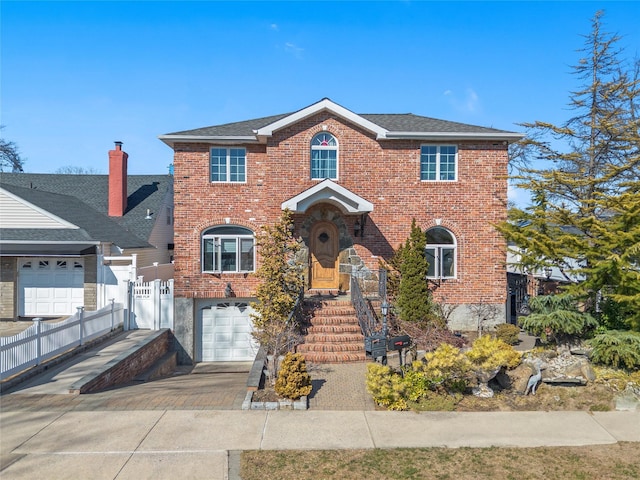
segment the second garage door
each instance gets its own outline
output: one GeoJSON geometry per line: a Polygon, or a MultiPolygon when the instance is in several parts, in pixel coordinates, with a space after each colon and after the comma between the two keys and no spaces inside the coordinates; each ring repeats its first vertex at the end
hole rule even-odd
{"type": "Polygon", "coordinates": [[[84,304],[84,266],[81,259],[56,258],[32,258],[19,261],[19,287],[20,316],[52,316],[71,315],[76,313],[76,309],[84,304]]]}
{"type": "Polygon", "coordinates": [[[201,309],[201,361],[253,361],[257,350],[257,346],[251,334],[252,326],[250,315],[251,309],[247,302],[221,302],[201,309]]]}

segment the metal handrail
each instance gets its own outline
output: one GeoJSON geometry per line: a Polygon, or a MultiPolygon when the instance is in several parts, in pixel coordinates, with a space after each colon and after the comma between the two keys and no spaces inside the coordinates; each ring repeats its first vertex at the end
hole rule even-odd
{"type": "Polygon", "coordinates": [[[352,304],[355,310],[357,318],[364,336],[367,337],[371,336],[376,329],[377,320],[368,303],[365,299],[362,293],[358,280],[355,276],[351,276],[350,288],[352,304]]]}
{"type": "Polygon", "coordinates": [[[380,268],[378,273],[379,273],[378,291],[378,295],[380,299],[387,299],[387,279],[388,273],[386,269],[380,268]]]}

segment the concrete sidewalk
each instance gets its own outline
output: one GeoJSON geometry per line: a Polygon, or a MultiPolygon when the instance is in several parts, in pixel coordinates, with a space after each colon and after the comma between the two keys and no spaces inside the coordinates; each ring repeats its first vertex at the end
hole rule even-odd
{"type": "Polygon", "coordinates": [[[368,411],[140,411],[0,412],[2,479],[46,478],[51,479],[74,478],[109,479],[229,478],[228,451],[288,449],[357,449],[425,447],[500,447],[577,446],[627,441],[640,442],[640,412],[525,412],[455,413],[433,412],[424,413],[368,411]]]}
{"type": "Polygon", "coordinates": [[[310,368],[315,391],[309,398],[310,411],[241,411],[240,407],[246,392],[246,379],[251,364],[200,364],[173,377],[142,384],[133,384],[93,394],[68,395],[68,386],[100,363],[129,347],[135,340],[132,333],[127,341],[102,348],[33,380],[0,397],[0,475],[1,479],[145,479],[236,479],[229,452],[248,450],[403,448],[407,447],[574,446],[615,443],[619,441],[640,442],[640,412],[426,412],[422,413],[377,411],[364,389],[365,364],[318,366],[310,368]]]}

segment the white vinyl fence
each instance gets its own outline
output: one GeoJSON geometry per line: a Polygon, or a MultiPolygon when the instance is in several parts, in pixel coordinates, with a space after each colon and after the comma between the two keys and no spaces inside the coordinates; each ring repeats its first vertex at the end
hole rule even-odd
{"type": "Polygon", "coordinates": [[[34,324],[22,332],[10,337],[0,337],[0,379],[4,379],[18,372],[41,363],[61,353],[114,330],[123,323],[125,310],[123,304],[113,302],[109,305],[95,312],[84,312],[84,307],[79,307],[77,313],[62,321],[54,323],[45,323],[38,319],[34,319],[34,324]]]}
{"type": "Polygon", "coordinates": [[[163,281],[158,279],[151,282],[143,282],[141,277],[133,284],[131,284],[132,300],[130,329],[147,329],[158,330],[164,328],[173,329],[173,287],[174,283],[173,279],[167,281],[163,281]]]}

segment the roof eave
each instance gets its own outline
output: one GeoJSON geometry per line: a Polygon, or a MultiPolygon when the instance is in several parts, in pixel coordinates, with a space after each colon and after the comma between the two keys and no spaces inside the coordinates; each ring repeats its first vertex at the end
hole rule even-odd
{"type": "Polygon", "coordinates": [[[439,141],[446,140],[450,141],[455,140],[475,140],[498,141],[515,142],[525,137],[525,134],[506,132],[468,132],[406,132],[394,131],[387,133],[385,137],[381,138],[389,140],[398,139],[411,139],[420,140],[439,141]]]}
{"type": "Polygon", "coordinates": [[[259,143],[259,139],[255,135],[235,136],[196,136],[174,135],[160,135],[158,138],[170,147],[173,148],[176,143],[199,143],[222,144],[236,144],[259,143]]]}

